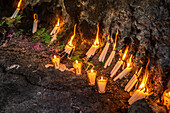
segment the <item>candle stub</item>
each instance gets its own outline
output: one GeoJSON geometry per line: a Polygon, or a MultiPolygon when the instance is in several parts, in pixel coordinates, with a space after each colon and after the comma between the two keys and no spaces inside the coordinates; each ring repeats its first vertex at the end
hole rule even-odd
{"type": "Polygon", "coordinates": [[[108,78],[103,76],[99,76],[97,79],[98,91],[100,93],[105,93],[106,91],[106,87],[108,79],[108,78]]]}
{"type": "Polygon", "coordinates": [[[163,98],[163,104],[168,108],[166,109],[170,110],[170,89],[168,89],[164,91],[163,98]]]}
{"type": "Polygon", "coordinates": [[[73,66],[75,70],[77,76],[78,76],[82,74],[82,62],[76,60],[76,61],[73,62],[73,66]]]}
{"type": "Polygon", "coordinates": [[[96,74],[97,76],[97,71],[92,69],[93,70],[88,70],[87,73],[88,79],[89,81],[89,85],[93,86],[94,84],[95,86],[96,74]]]}
{"type": "Polygon", "coordinates": [[[51,59],[53,63],[55,69],[59,69],[60,61],[60,56],[56,55],[54,55],[51,59]]]}

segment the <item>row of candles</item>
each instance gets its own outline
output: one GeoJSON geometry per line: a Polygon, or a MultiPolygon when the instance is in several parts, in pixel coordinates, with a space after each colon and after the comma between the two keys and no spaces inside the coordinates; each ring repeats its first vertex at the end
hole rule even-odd
{"type": "MultiPolygon", "coordinates": [[[[131,97],[128,101],[130,103],[128,104],[132,104],[136,101],[150,95],[148,92],[148,89],[145,88],[149,73],[148,72],[149,59],[147,63],[144,76],[140,86],[139,87],[131,97]]],[[[95,83],[97,80],[98,89],[98,92],[101,93],[105,93],[107,84],[108,78],[104,76],[99,76],[96,81],[96,79],[97,73],[97,71],[92,69],[87,71],[87,75],[89,83],[91,86],[95,85],[95,83]]],[[[112,79],[116,74],[117,72],[124,62],[126,57],[128,53],[129,46],[127,46],[122,57],[115,65],[111,71],[110,76],[112,79]]],[[[93,45],[91,47],[86,53],[87,59],[94,55],[97,49],[99,49],[99,38],[98,40],[99,34],[99,24],[97,24],[97,31],[96,38],[93,45]]],[[[141,73],[143,68],[141,67],[132,77],[129,81],[125,87],[125,91],[129,92],[131,90],[138,80],[138,76],[139,77],[141,73]]],[[[115,82],[117,79],[121,79],[129,73],[132,69],[132,60],[133,56],[131,55],[128,61],[127,66],[124,70],[113,79],[115,82]]],[[[114,58],[116,50],[116,46],[118,35],[119,33],[117,28],[117,32],[115,38],[115,42],[114,42],[112,51],[110,55],[106,61],[104,68],[107,68],[107,66],[110,66],[112,61],[114,58]]],[[[75,36],[76,28],[76,24],[74,27],[74,33],[71,37],[71,38],[65,47],[65,48],[64,52],[68,54],[69,55],[75,48],[75,47],[72,42],[75,36]]],[[[109,38],[110,40],[110,36],[108,36],[106,45],[105,46],[99,57],[99,61],[102,62],[104,62],[105,58],[106,55],[110,45],[109,38]]],[[[82,71],[82,67],[83,63],[77,60],[73,62],[73,66],[75,69],[76,75],[81,75],[82,71]]],[[[170,91],[169,89],[165,91],[163,101],[164,99],[164,105],[166,105],[169,110],[170,106],[170,91]]],[[[61,60],[60,56],[54,55],[51,59],[55,68],[55,69],[59,69],[60,65],[60,60],[61,60]]],[[[54,40],[60,28],[59,23],[60,20],[58,19],[57,23],[53,29],[50,34],[51,36],[52,34],[53,38],[54,40]]],[[[34,19],[32,33],[35,33],[37,30],[38,19],[38,15],[36,14],[34,14],[34,19]]],[[[21,6],[22,0],[20,0],[18,4],[17,8],[11,17],[11,19],[16,18],[16,16],[17,16],[21,6]]]]}

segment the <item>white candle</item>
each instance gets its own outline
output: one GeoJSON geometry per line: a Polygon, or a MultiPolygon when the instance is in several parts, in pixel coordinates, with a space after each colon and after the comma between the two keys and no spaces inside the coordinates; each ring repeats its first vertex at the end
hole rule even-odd
{"type": "Polygon", "coordinates": [[[119,68],[120,68],[123,63],[123,61],[121,60],[119,60],[114,67],[111,72],[110,78],[111,77],[112,78],[117,72],[119,68]]]}
{"type": "Polygon", "coordinates": [[[65,47],[65,50],[64,51],[68,54],[72,53],[70,52],[76,47],[74,46],[70,46],[68,43],[65,47]]]}
{"type": "Polygon", "coordinates": [[[99,76],[97,79],[98,91],[100,93],[105,93],[106,91],[105,92],[107,83],[108,78],[103,76],[99,76]]]}
{"type": "Polygon", "coordinates": [[[82,74],[82,62],[76,60],[76,61],[73,62],[73,67],[75,68],[76,74],[77,76],[78,74],[78,76],[82,74]]]}
{"type": "Polygon", "coordinates": [[[142,71],[143,67],[141,67],[139,71],[138,70],[138,74],[137,71],[133,76],[125,87],[125,91],[129,92],[131,90],[138,80],[137,78],[139,77],[142,71]],[[137,73],[137,74],[136,75],[136,73],[137,73]]]}
{"type": "Polygon", "coordinates": [[[130,72],[132,68],[130,67],[126,67],[119,75],[114,78],[114,80],[115,82],[118,78],[121,79],[130,72]]]}
{"type": "Polygon", "coordinates": [[[163,103],[169,110],[170,108],[170,89],[166,89],[168,90],[165,90],[163,97],[163,103]]]}
{"type": "Polygon", "coordinates": [[[105,69],[108,65],[109,67],[115,55],[115,50],[112,50],[112,51],[104,66],[105,69]]]}
{"type": "Polygon", "coordinates": [[[55,68],[55,69],[59,69],[60,61],[60,56],[58,56],[54,55],[51,59],[55,68]]]}
{"type": "Polygon", "coordinates": [[[86,54],[87,56],[87,58],[89,58],[94,55],[96,51],[99,47],[99,45],[95,45],[93,44],[86,54]]]}
{"type": "Polygon", "coordinates": [[[38,21],[38,15],[36,14],[34,14],[34,19],[33,26],[32,33],[35,33],[37,31],[38,21]]]}
{"type": "Polygon", "coordinates": [[[20,0],[18,4],[17,8],[11,17],[11,19],[16,18],[20,10],[20,8],[22,0],[20,0]]]}
{"type": "Polygon", "coordinates": [[[95,86],[95,81],[97,73],[97,71],[92,69],[93,70],[88,70],[87,72],[89,83],[89,85],[93,86],[94,84],[95,86]]]}
{"type": "Polygon", "coordinates": [[[57,33],[59,29],[59,24],[60,20],[59,18],[57,23],[51,32],[50,35],[53,35],[57,33]]]}
{"type": "Polygon", "coordinates": [[[110,45],[110,44],[111,43],[107,42],[102,52],[99,57],[99,61],[102,62],[104,62],[105,57],[110,45]]]}
{"type": "Polygon", "coordinates": [[[97,31],[96,38],[94,43],[91,47],[87,52],[86,54],[88,59],[89,58],[94,55],[97,49],[99,49],[99,38],[98,40],[99,36],[99,22],[97,25],[97,31]]]}

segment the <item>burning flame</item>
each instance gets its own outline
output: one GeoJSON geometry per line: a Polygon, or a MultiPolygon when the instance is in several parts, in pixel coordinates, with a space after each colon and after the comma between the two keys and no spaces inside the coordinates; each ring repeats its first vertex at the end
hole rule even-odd
{"type": "Polygon", "coordinates": [[[76,65],[78,62],[78,60],[76,60],[76,65]]]}
{"type": "Polygon", "coordinates": [[[99,43],[99,38],[98,40],[99,36],[99,22],[97,25],[97,30],[96,39],[94,43],[94,45],[98,45],[99,43]]]}
{"type": "Polygon", "coordinates": [[[34,20],[37,21],[38,20],[38,16],[35,12],[34,16],[34,20]]]}
{"type": "Polygon", "coordinates": [[[91,69],[91,73],[93,73],[93,69],[91,69]]]}
{"type": "Polygon", "coordinates": [[[57,25],[56,23],[55,28],[58,28],[59,26],[60,19],[58,17],[57,25]]]}
{"type": "Polygon", "coordinates": [[[103,76],[102,75],[101,80],[103,80],[103,76]]]}
{"type": "Polygon", "coordinates": [[[18,2],[18,6],[16,7],[20,8],[22,0],[21,0],[18,2]]]}
{"type": "Polygon", "coordinates": [[[127,65],[127,67],[130,67],[131,65],[133,55],[131,55],[129,59],[129,61],[127,65]]]}
{"type": "Polygon", "coordinates": [[[54,57],[55,60],[57,58],[55,54],[54,57]]]}
{"type": "Polygon", "coordinates": [[[126,46],[126,48],[124,54],[122,58],[122,60],[124,60],[127,54],[129,46],[126,46]]]}
{"type": "Polygon", "coordinates": [[[170,97],[170,90],[168,94],[169,94],[170,97]]]}
{"type": "Polygon", "coordinates": [[[148,72],[148,67],[150,60],[149,58],[146,66],[145,71],[145,72],[141,85],[138,87],[141,88],[141,89],[145,87],[148,77],[149,73],[148,72]]]}
{"type": "Polygon", "coordinates": [[[115,42],[113,48],[114,50],[116,47],[116,45],[119,32],[118,29],[120,28],[117,28],[117,30],[115,38],[115,42]]]}
{"type": "Polygon", "coordinates": [[[67,43],[71,46],[73,46],[72,42],[75,36],[76,32],[76,25],[78,24],[75,24],[74,29],[74,33],[71,37],[70,41],[67,43]]]}

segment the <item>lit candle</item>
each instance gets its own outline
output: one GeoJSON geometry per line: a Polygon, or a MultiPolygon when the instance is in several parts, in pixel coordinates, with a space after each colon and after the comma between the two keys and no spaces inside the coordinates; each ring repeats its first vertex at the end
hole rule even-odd
{"type": "Polygon", "coordinates": [[[102,52],[99,57],[99,61],[102,62],[104,62],[105,57],[110,45],[109,38],[110,40],[110,35],[108,35],[108,40],[102,52]]]}
{"type": "Polygon", "coordinates": [[[112,50],[112,51],[104,66],[104,68],[107,68],[108,65],[109,67],[115,55],[115,50],[112,50]]]}
{"type": "Polygon", "coordinates": [[[76,25],[75,23],[74,30],[74,34],[72,35],[70,40],[65,47],[65,50],[64,51],[68,54],[72,53],[71,52],[75,47],[72,43],[73,40],[76,34],[76,25]]]}
{"type": "Polygon", "coordinates": [[[97,49],[99,49],[99,38],[98,40],[99,34],[99,22],[97,25],[97,30],[96,39],[94,43],[91,47],[87,52],[86,54],[88,59],[89,58],[94,55],[97,49]]]}
{"type": "Polygon", "coordinates": [[[119,60],[114,67],[111,72],[110,78],[111,77],[112,78],[117,72],[119,68],[120,68],[123,63],[123,61],[125,58],[128,51],[129,46],[126,47],[123,57],[121,57],[123,58],[119,60]]]}
{"type": "Polygon", "coordinates": [[[138,70],[138,74],[137,71],[130,80],[125,87],[125,91],[129,92],[131,90],[138,80],[137,78],[139,77],[142,71],[143,67],[141,67],[139,71],[138,70]]]}
{"type": "Polygon", "coordinates": [[[36,14],[34,14],[34,19],[33,26],[32,33],[35,33],[37,31],[38,19],[38,15],[36,14]]]}
{"type": "Polygon", "coordinates": [[[59,25],[60,19],[58,17],[58,22],[57,23],[51,32],[50,35],[53,35],[57,33],[59,29],[59,25]]]}
{"type": "Polygon", "coordinates": [[[76,60],[76,61],[73,62],[73,67],[75,68],[76,74],[77,76],[78,74],[78,76],[82,74],[82,62],[76,60]]]}
{"type": "Polygon", "coordinates": [[[141,89],[135,90],[137,91],[133,94],[135,95],[131,97],[128,101],[130,105],[131,105],[138,100],[142,99],[149,95],[146,90],[146,92],[143,91],[145,91],[145,87],[144,90],[139,90],[141,89]]]}
{"type": "Polygon", "coordinates": [[[89,85],[93,86],[94,84],[95,86],[95,78],[96,80],[97,71],[92,69],[90,70],[87,71],[87,72],[89,83],[89,85]]]}
{"type": "Polygon", "coordinates": [[[58,56],[54,55],[51,59],[53,63],[55,69],[59,69],[60,61],[60,56],[56,55],[58,56]]]}
{"type": "Polygon", "coordinates": [[[107,68],[108,65],[109,67],[111,63],[114,58],[116,50],[116,46],[118,35],[119,33],[117,28],[117,32],[115,38],[115,43],[113,45],[113,49],[111,53],[104,66],[104,68],[107,68]]]}
{"type": "Polygon", "coordinates": [[[18,4],[17,8],[11,17],[11,19],[16,18],[20,10],[20,8],[22,0],[20,0],[18,4]]]}
{"type": "Polygon", "coordinates": [[[105,93],[106,91],[106,87],[108,78],[103,76],[99,76],[97,79],[98,91],[100,93],[105,93]]]}
{"type": "Polygon", "coordinates": [[[165,106],[169,109],[170,109],[170,89],[169,89],[165,90],[165,91],[163,95],[163,102],[165,106]]]}
{"type": "Polygon", "coordinates": [[[114,78],[114,80],[115,82],[118,78],[121,79],[131,71],[132,68],[131,65],[132,54],[131,56],[128,63],[126,68],[117,76],[114,78]]]}

